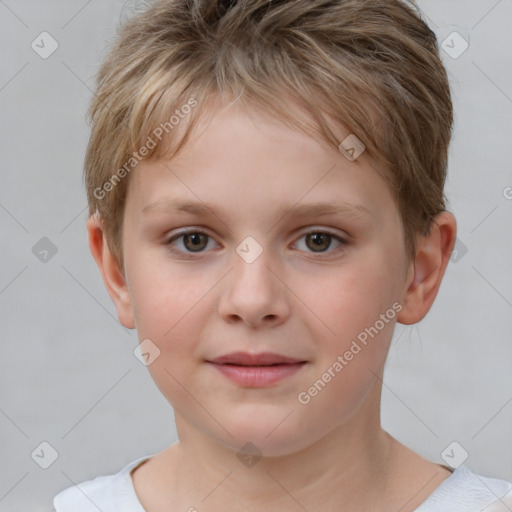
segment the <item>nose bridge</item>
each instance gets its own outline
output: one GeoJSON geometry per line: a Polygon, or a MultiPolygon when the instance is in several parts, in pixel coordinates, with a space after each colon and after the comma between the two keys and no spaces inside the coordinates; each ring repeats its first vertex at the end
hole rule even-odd
{"type": "Polygon", "coordinates": [[[222,296],[219,308],[221,315],[230,317],[237,316],[247,323],[255,324],[267,317],[282,317],[286,314],[287,309],[284,285],[276,275],[279,267],[278,260],[269,249],[260,244],[254,237],[248,236],[237,246],[232,258],[232,265],[233,269],[228,279],[226,287],[222,296]]]}
{"type": "Polygon", "coordinates": [[[262,240],[261,234],[258,238],[263,243],[258,242],[254,236],[247,236],[237,247],[233,259],[233,263],[235,267],[232,279],[232,285],[240,287],[247,294],[254,293],[258,295],[260,300],[268,294],[275,291],[275,277],[269,268],[276,264],[276,259],[271,253],[271,249],[262,240]]]}

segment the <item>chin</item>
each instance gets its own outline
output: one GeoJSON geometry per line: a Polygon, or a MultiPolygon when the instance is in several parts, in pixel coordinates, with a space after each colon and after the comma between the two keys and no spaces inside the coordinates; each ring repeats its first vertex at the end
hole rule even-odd
{"type": "Polygon", "coordinates": [[[307,448],[311,444],[305,437],[304,425],[296,425],[290,418],[283,420],[287,414],[281,414],[277,417],[269,416],[263,418],[261,412],[260,415],[246,416],[242,421],[229,423],[225,421],[225,426],[232,436],[222,435],[220,442],[239,454],[245,446],[250,453],[268,457],[277,457],[289,455],[307,448]]]}

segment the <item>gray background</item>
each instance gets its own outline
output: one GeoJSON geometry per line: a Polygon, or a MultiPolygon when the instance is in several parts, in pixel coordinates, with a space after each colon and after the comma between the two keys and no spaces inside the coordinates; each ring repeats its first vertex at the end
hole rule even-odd
{"type": "MultiPolygon", "coordinates": [[[[52,511],[52,497],[66,487],[99,475],[115,473],[133,459],[160,451],[176,440],[172,411],[133,352],[138,343],[136,333],[121,327],[88,248],[85,228],[86,202],[81,173],[88,132],[85,115],[95,74],[107,42],[112,39],[120,18],[128,17],[136,2],[85,0],[0,0],[0,38],[2,57],[0,69],[1,157],[0,222],[3,254],[0,270],[0,307],[2,334],[0,405],[0,511],[52,511]],[[40,57],[30,45],[44,30],[50,33],[60,46],[47,60],[40,57]],[[51,449],[39,446],[45,440],[59,455],[47,470],[39,466],[50,461],[51,449]],[[56,255],[40,253],[46,236],[57,248],[56,255]]],[[[432,310],[420,324],[410,327],[398,325],[387,365],[382,408],[383,427],[415,451],[435,462],[444,463],[441,453],[455,440],[470,454],[465,464],[475,472],[512,481],[512,266],[512,171],[512,65],[512,0],[431,0],[418,2],[425,17],[442,42],[454,29],[469,42],[469,49],[456,59],[442,51],[453,91],[456,114],[447,188],[449,207],[457,217],[459,245],[432,310]]]]}

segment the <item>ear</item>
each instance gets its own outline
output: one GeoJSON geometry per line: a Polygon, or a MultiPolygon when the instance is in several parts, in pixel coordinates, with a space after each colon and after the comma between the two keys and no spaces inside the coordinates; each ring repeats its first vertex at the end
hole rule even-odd
{"type": "Polygon", "coordinates": [[[99,216],[95,214],[89,217],[87,224],[90,251],[100,270],[104,283],[111,298],[116,308],[119,320],[125,327],[131,329],[135,328],[134,318],[129,291],[126,283],[126,279],[108,245],[101,220],[99,216]]]}
{"type": "Polygon", "coordinates": [[[417,247],[415,259],[411,265],[406,284],[407,288],[401,302],[403,308],[397,316],[397,321],[403,324],[410,325],[418,322],[424,318],[430,309],[438,292],[456,240],[456,222],[454,216],[449,211],[443,211],[434,218],[430,232],[426,235],[422,235],[417,238],[417,247]]]}

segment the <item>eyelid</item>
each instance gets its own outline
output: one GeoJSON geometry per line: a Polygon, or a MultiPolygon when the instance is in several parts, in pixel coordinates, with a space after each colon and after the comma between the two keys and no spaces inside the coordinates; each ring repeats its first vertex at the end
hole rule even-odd
{"type": "MultiPolygon", "coordinates": [[[[325,252],[320,252],[316,253],[313,251],[307,253],[320,259],[329,257],[336,254],[346,246],[350,244],[350,237],[347,233],[343,235],[329,228],[318,226],[309,226],[293,236],[296,240],[295,245],[300,239],[309,234],[314,234],[319,233],[328,235],[339,242],[340,246],[332,250],[325,252]]],[[[193,258],[208,253],[209,251],[190,252],[182,251],[173,247],[171,243],[180,238],[189,234],[201,234],[206,236],[210,239],[214,240],[216,239],[203,228],[195,227],[186,228],[175,233],[171,236],[166,236],[164,243],[173,253],[181,255],[185,258],[193,258]]]]}
{"type": "Polygon", "coordinates": [[[299,231],[299,235],[302,236],[313,233],[321,233],[328,234],[334,237],[344,241],[348,243],[349,239],[349,235],[345,232],[341,233],[340,232],[326,227],[318,226],[312,225],[314,226],[309,226],[303,230],[299,231]]]}
{"type": "MultiPolygon", "coordinates": [[[[339,232],[327,227],[315,225],[311,225],[306,227],[294,234],[294,237],[301,236],[308,234],[321,232],[338,238],[348,243],[350,239],[350,235],[344,231],[342,235],[339,232]]],[[[209,233],[207,229],[197,226],[199,227],[195,227],[185,228],[175,233],[171,236],[166,235],[164,240],[170,241],[181,236],[193,233],[198,233],[206,235],[211,238],[215,237],[209,233]]]]}
{"type": "MultiPolygon", "coordinates": [[[[164,245],[169,246],[171,251],[182,255],[194,257],[192,256],[196,253],[190,252],[186,252],[176,249],[172,246],[172,242],[184,236],[191,234],[201,234],[206,236],[212,240],[216,239],[207,231],[202,228],[188,228],[179,231],[175,233],[171,236],[166,236],[164,239],[164,245]]],[[[207,251],[201,251],[197,253],[199,255],[207,251]]]]}
{"type": "Polygon", "coordinates": [[[299,234],[295,236],[296,240],[294,246],[305,236],[309,234],[321,233],[322,234],[327,234],[340,243],[339,247],[324,252],[304,251],[300,251],[318,260],[323,259],[325,260],[330,258],[334,258],[350,244],[349,237],[348,235],[342,235],[328,228],[309,226],[305,231],[301,231],[299,234]]]}

